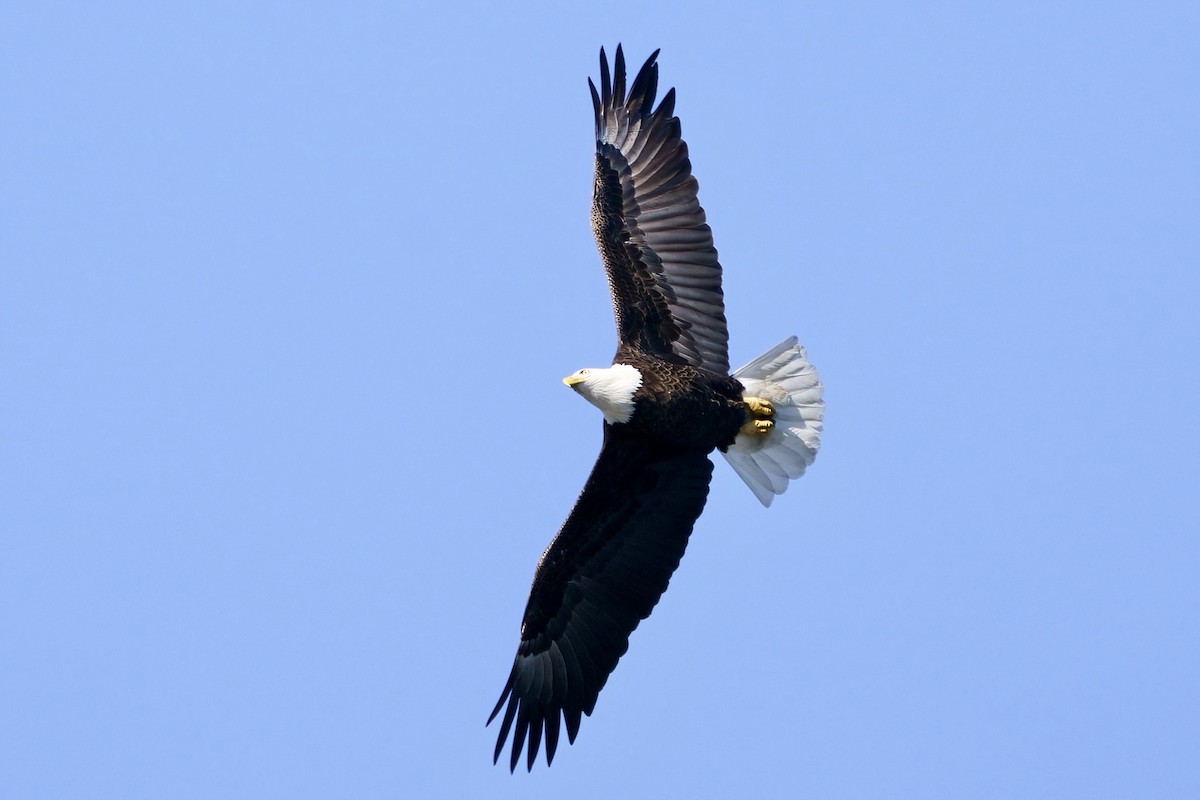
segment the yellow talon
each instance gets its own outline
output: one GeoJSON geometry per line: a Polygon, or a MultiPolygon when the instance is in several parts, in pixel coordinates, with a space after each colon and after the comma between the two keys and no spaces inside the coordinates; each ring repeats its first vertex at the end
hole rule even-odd
{"type": "Polygon", "coordinates": [[[765,436],[773,430],[775,423],[771,420],[755,419],[747,422],[741,427],[740,433],[757,436],[765,436]]]}
{"type": "Polygon", "coordinates": [[[754,418],[765,418],[773,416],[775,412],[773,405],[768,401],[764,399],[755,397],[746,397],[743,401],[754,418]]]}

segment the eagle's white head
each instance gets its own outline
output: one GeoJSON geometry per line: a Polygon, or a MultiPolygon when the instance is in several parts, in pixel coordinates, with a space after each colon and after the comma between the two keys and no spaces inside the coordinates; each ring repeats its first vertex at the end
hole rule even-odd
{"type": "Polygon", "coordinates": [[[564,384],[574,389],[586,399],[602,411],[605,420],[611,424],[628,422],[634,411],[633,395],[642,384],[642,375],[635,367],[623,364],[615,364],[608,368],[588,368],[582,369],[563,379],[564,384]]]}

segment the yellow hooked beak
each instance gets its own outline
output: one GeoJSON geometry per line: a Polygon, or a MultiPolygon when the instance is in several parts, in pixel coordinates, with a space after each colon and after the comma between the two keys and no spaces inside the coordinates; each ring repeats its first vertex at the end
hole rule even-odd
{"type": "Polygon", "coordinates": [[[575,373],[562,379],[565,386],[574,388],[577,384],[582,383],[585,379],[585,377],[579,373],[575,373]]]}

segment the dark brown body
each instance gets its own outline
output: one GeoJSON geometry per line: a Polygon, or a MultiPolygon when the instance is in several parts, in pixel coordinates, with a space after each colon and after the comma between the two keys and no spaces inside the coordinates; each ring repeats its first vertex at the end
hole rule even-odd
{"type": "Polygon", "coordinates": [[[683,450],[699,450],[707,454],[715,448],[723,451],[732,444],[740,428],[750,418],[742,399],[743,385],[735,379],[684,363],[674,363],[639,352],[634,347],[624,346],[619,349],[613,363],[627,364],[638,369],[642,375],[642,386],[634,393],[635,411],[628,422],[617,425],[629,427],[629,432],[683,450]]]}

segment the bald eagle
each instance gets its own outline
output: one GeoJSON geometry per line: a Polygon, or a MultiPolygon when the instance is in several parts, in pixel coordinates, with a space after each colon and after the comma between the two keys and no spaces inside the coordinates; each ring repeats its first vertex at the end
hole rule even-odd
{"type": "Polygon", "coordinates": [[[515,770],[523,747],[527,749],[527,769],[532,769],[544,734],[547,766],[553,761],[563,723],[573,744],[583,715],[591,715],[602,687],[627,649],[630,633],[651,613],[683,556],[691,531],[706,502],[712,470],[709,453],[719,449],[765,507],[814,461],[822,428],[822,384],[794,336],[730,375],[720,266],[674,109],[674,88],[654,107],[658,76],[655,50],[627,88],[624,55],[618,44],[611,75],[603,47],[600,52],[600,89],[589,80],[594,110],[596,148],[592,227],[611,291],[619,344],[611,367],[580,369],[563,380],[604,414],[601,453],[572,512],[539,560],[521,627],[521,637],[513,667],[488,724],[504,709],[494,756],[496,762],[512,732],[510,770],[515,770]]]}

